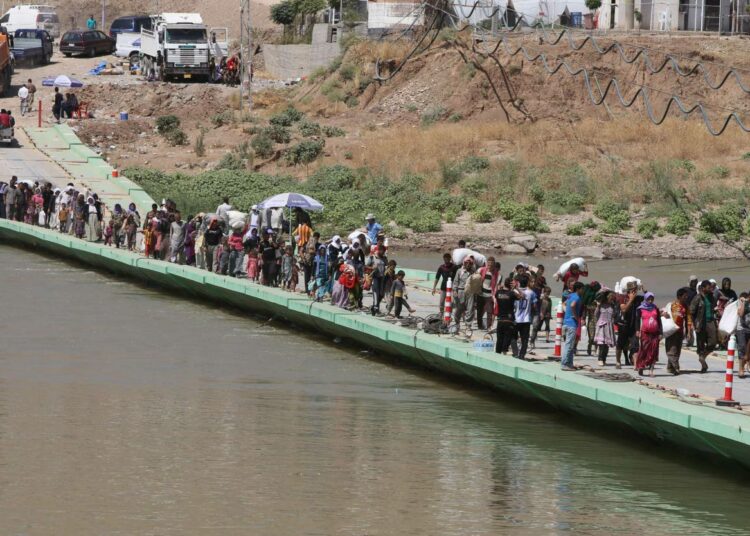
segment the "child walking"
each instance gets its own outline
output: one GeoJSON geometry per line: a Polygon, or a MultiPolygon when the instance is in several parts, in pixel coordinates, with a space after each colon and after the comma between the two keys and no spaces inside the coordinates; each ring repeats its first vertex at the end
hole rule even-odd
{"type": "Polygon", "coordinates": [[[539,300],[539,314],[536,318],[536,322],[532,327],[532,331],[530,343],[532,348],[535,348],[535,342],[540,331],[544,328],[545,334],[545,342],[550,343],[550,326],[552,305],[551,294],[551,288],[547,286],[543,286],[542,294],[539,300]]]}
{"type": "Polygon", "coordinates": [[[67,233],[68,229],[69,211],[68,207],[66,203],[62,203],[58,213],[59,229],[59,233],[67,233]]]}
{"type": "Polygon", "coordinates": [[[284,248],[284,252],[281,263],[282,288],[286,290],[295,290],[292,286],[292,280],[294,261],[292,246],[287,246],[284,248]]]}
{"type": "Polygon", "coordinates": [[[604,291],[599,300],[595,313],[595,320],[596,324],[594,340],[598,350],[598,366],[605,366],[609,348],[615,346],[614,322],[615,318],[616,294],[611,291],[604,291]]]}
{"type": "Polygon", "coordinates": [[[251,247],[248,252],[247,266],[246,270],[247,274],[247,279],[254,282],[258,283],[259,272],[259,268],[258,247],[251,247]]]}
{"type": "Polygon", "coordinates": [[[112,241],[114,233],[114,222],[110,219],[108,224],[104,231],[104,246],[112,246],[112,241]]]}
{"type": "Polygon", "coordinates": [[[395,318],[401,318],[401,311],[404,306],[410,313],[414,313],[416,310],[410,307],[406,299],[406,289],[404,281],[405,273],[402,269],[396,273],[396,277],[392,284],[392,289],[393,299],[395,303],[395,318]]]}

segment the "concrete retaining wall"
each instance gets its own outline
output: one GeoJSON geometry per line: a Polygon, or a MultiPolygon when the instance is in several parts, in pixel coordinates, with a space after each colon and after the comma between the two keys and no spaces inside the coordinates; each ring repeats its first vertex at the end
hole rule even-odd
{"type": "Polygon", "coordinates": [[[562,373],[557,363],[521,361],[491,353],[474,352],[467,344],[409,329],[395,326],[373,317],[310,301],[306,297],[193,268],[140,257],[128,252],[78,240],[69,236],[16,222],[0,220],[0,240],[29,249],[42,250],[120,275],[127,276],[172,290],[185,297],[198,297],[232,305],[253,314],[274,315],[292,324],[354,341],[422,367],[462,377],[518,397],[533,399],[591,422],[596,421],[643,435],[659,442],[707,454],[713,459],[727,461],[750,468],[750,421],[747,416],[700,405],[688,404],[637,384],[607,382],[579,373],[562,373]]]}
{"type": "Polygon", "coordinates": [[[278,45],[264,44],[262,48],[265,62],[265,68],[275,77],[281,79],[289,79],[305,77],[309,75],[316,69],[320,67],[326,67],[341,54],[339,43],[335,43],[316,43],[309,45],[278,45]]]}

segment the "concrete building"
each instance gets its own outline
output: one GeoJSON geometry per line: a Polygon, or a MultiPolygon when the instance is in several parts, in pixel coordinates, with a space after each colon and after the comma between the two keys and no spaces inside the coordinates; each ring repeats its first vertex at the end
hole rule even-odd
{"type": "Polygon", "coordinates": [[[745,10],[749,0],[636,0],[636,7],[642,14],[641,29],[661,31],[692,31],[715,32],[725,34],[740,33],[745,34],[750,33],[750,16],[745,10]]]}
{"type": "Polygon", "coordinates": [[[371,35],[379,35],[389,30],[396,28],[406,28],[412,25],[421,25],[424,21],[422,4],[418,1],[388,0],[368,0],[367,4],[368,20],[368,33],[371,35]]]}

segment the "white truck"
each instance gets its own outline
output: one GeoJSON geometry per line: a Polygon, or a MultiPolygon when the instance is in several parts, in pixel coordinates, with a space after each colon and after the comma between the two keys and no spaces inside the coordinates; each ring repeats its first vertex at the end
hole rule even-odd
{"type": "Polygon", "coordinates": [[[209,81],[212,67],[212,56],[208,29],[204,24],[199,13],[163,13],[152,17],[152,29],[141,29],[140,57],[142,70],[148,77],[152,71],[157,78],[166,81],[176,77],[201,81],[209,81]]]}

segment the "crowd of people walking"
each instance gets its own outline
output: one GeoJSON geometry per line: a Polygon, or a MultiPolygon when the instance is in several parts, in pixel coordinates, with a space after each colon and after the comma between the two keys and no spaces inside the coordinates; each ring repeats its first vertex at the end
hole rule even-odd
{"type": "MultiPolygon", "coordinates": [[[[260,209],[254,205],[247,214],[235,212],[228,197],[212,213],[183,216],[173,201],[165,200],[142,216],[134,205],[105,207],[95,192],[79,192],[71,182],[62,189],[29,181],[20,181],[14,176],[9,183],[0,182],[0,217],[46,227],[84,239],[134,251],[151,258],[182,264],[294,292],[300,289],[316,301],[328,300],[338,307],[400,318],[405,311],[415,312],[408,302],[405,274],[388,254],[387,239],[374,214],[367,214],[362,229],[344,238],[337,235],[326,241],[314,230],[308,212],[296,208],[287,222],[283,209],[260,209]],[[365,292],[371,291],[372,301],[365,306],[365,292]]],[[[561,369],[575,371],[574,358],[582,340],[588,356],[595,356],[599,366],[605,367],[613,349],[616,368],[631,366],[640,374],[653,374],[661,343],[664,339],[668,372],[679,375],[682,347],[695,345],[703,373],[708,369],[706,357],[725,342],[717,328],[728,304],[736,301],[736,335],[741,377],[745,375],[750,354],[750,301],[747,293],[736,294],[728,277],[720,283],[691,276],[687,286],[677,289],[674,300],[661,310],[655,302],[654,294],[643,289],[638,280],[628,281],[621,289],[610,289],[593,280],[584,284],[579,278],[589,276],[586,268],[573,263],[553,277],[561,283],[563,351],[561,369]]],[[[542,335],[548,344],[554,308],[544,266],[518,262],[510,273],[504,276],[496,259],[467,250],[465,241],[459,241],[456,251],[445,253],[434,279],[432,294],[439,294],[437,305],[443,317],[449,281],[453,291],[450,330],[476,329],[496,334],[495,351],[524,360],[542,335]]]]}

